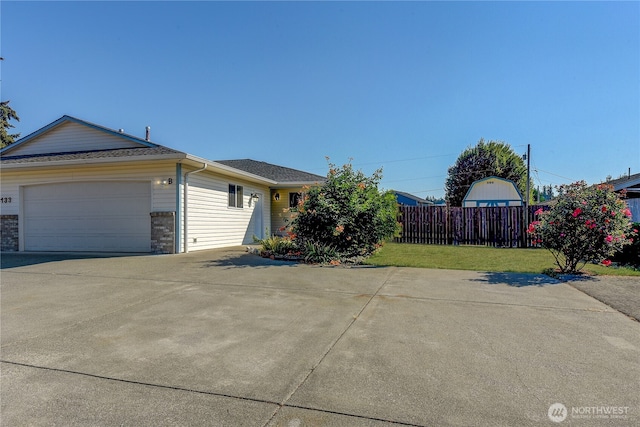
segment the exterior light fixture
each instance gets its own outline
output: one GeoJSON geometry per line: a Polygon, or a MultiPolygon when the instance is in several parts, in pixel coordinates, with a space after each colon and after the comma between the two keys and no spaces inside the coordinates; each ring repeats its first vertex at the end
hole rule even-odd
{"type": "Polygon", "coordinates": [[[280,199],[280,195],[277,191],[274,195],[274,197],[275,201],[279,201],[280,199]]]}

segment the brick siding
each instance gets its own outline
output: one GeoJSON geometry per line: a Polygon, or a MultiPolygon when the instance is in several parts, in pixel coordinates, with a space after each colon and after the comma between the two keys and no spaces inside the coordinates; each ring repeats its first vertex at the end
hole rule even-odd
{"type": "Polygon", "coordinates": [[[19,228],[18,215],[0,215],[0,251],[19,251],[19,228]]]}
{"type": "Polygon", "coordinates": [[[175,212],[151,212],[151,252],[158,254],[171,254],[175,253],[175,212]]]}

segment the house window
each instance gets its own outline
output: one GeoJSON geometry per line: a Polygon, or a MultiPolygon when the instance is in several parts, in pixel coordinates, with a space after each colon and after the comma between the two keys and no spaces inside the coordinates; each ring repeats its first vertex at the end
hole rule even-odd
{"type": "Polygon", "coordinates": [[[229,184],[228,199],[228,206],[230,207],[243,208],[243,187],[239,185],[229,184]]]}
{"type": "Polygon", "coordinates": [[[297,208],[299,203],[302,199],[303,197],[303,193],[289,193],[289,207],[292,208],[297,208]]]}

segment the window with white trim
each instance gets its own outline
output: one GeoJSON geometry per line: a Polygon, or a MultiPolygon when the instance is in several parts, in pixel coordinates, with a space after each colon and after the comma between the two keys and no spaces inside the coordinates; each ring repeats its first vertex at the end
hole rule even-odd
{"type": "Polygon", "coordinates": [[[239,185],[229,184],[228,197],[228,207],[243,208],[243,187],[239,185]]]}

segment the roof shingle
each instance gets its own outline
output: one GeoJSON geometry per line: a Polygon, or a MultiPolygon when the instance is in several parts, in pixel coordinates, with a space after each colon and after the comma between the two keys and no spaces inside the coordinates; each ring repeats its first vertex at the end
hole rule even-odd
{"type": "Polygon", "coordinates": [[[275,181],[281,184],[289,182],[292,183],[308,183],[323,182],[327,179],[322,176],[294,169],[251,159],[239,159],[235,160],[225,160],[215,161],[218,163],[275,181]]]}
{"type": "Polygon", "coordinates": [[[173,154],[180,156],[186,154],[179,151],[171,149],[167,147],[159,146],[155,147],[147,147],[120,149],[98,150],[84,151],[61,153],[54,153],[38,154],[15,156],[0,156],[0,160],[1,164],[14,164],[78,160],[105,158],[121,158],[143,156],[172,155],[173,154]]]}

